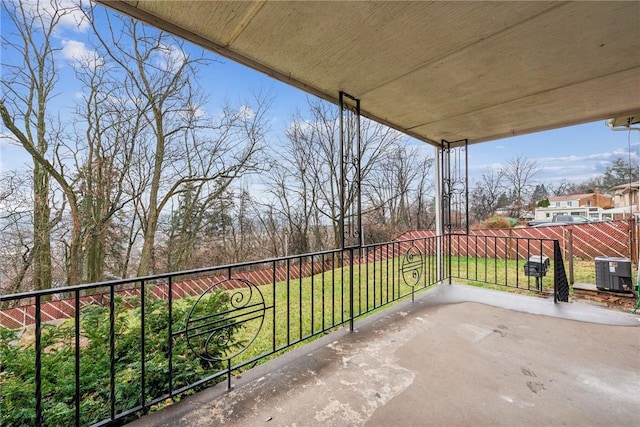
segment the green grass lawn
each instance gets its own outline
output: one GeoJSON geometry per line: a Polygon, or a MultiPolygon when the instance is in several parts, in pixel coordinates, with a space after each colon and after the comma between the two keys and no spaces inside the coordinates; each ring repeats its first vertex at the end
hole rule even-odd
{"type": "MultiPolygon", "coordinates": [[[[524,268],[526,260],[518,259],[511,259],[505,260],[501,259],[483,258],[451,257],[451,274],[456,281],[494,289],[517,291],[536,292],[536,278],[525,275],[524,268]]],[[[545,277],[541,278],[542,289],[543,293],[553,293],[553,278],[554,266],[552,261],[550,267],[545,277]]]]}
{"type": "MultiPolygon", "coordinates": [[[[350,283],[353,282],[353,307],[354,317],[358,317],[368,315],[389,303],[404,296],[410,295],[412,288],[407,285],[400,268],[400,258],[355,265],[352,278],[349,268],[339,268],[319,273],[309,277],[291,280],[288,284],[284,282],[259,286],[260,293],[266,307],[264,321],[253,320],[244,324],[236,338],[245,343],[254,342],[234,362],[246,361],[322,334],[349,322],[352,300],[350,283]]],[[[415,284],[415,289],[425,287],[427,279],[433,284],[436,272],[432,271],[429,278],[424,270],[419,283],[415,284]]],[[[237,290],[228,292],[232,295],[238,292],[246,292],[237,290]]]]}

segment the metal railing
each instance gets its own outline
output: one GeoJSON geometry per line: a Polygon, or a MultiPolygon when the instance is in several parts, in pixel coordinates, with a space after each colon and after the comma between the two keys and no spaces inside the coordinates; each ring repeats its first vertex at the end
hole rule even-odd
{"type": "Polygon", "coordinates": [[[495,236],[456,234],[444,236],[445,254],[445,276],[471,282],[485,283],[547,294],[555,294],[557,281],[556,273],[564,273],[564,268],[558,240],[542,238],[523,238],[504,236],[495,236]],[[548,264],[537,270],[530,266],[542,261],[544,258],[548,264]],[[556,269],[556,261],[561,269],[556,269]]]}
{"type": "Polygon", "coordinates": [[[423,238],[260,261],[12,295],[0,297],[0,303],[22,303],[25,327],[0,329],[0,420],[2,425],[105,425],[120,424],[181,396],[224,381],[231,387],[234,374],[335,328],[348,325],[352,330],[356,319],[398,300],[415,296],[417,292],[449,277],[511,285],[515,262],[515,285],[520,288],[519,266],[529,254],[546,254],[550,243],[552,254],[558,242],[530,239],[523,247],[520,241],[479,240],[472,235],[423,238]]]}

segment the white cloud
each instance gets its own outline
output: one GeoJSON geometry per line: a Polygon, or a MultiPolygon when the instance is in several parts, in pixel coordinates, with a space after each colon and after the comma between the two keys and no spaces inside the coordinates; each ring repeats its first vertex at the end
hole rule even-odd
{"type": "Polygon", "coordinates": [[[255,115],[255,113],[249,106],[243,105],[241,106],[240,106],[238,110],[239,116],[242,120],[248,120],[252,119],[255,115]]]}
{"type": "Polygon", "coordinates": [[[29,16],[39,16],[47,22],[51,22],[55,18],[59,20],[59,24],[62,29],[67,29],[79,32],[84,32],[89,28],[90,24],[87,18],[81,8],[81,0],[53,0],[49,1],[35,0],[20,0],[21,5],[29,16]]]}
{"type": "MultiPolygon", "coordinates": [[[[602,174],[614,159],[621,157],[626,160],[629,155],[628,151],[623,149],[616,149],[609,152],[594,153],[582,155],[570,155],[566,156],[530,158],[535,161],[540,171],[536,176],[536,182],[552,182],[564,179],[568,179],[574,182],[581,182],[602,174]]],[[[476,164],[470,163],[469,170],[472,180],[491,170],[497,170],[505,164],[496,162],[494,163],[476,164]]],[[[631,152],[632,160],[637,160],[638,156],[637,153],[631,152]]]]}
{"type": "Polygon", "coordinates": [[[156,59],[157,65],[161,70],[175,73],[188,60],[187,55],[179,46],[173,45],[161,45],[156,59]]]}
{"type": "Polygon", "coordinates": [[[63,40],[61,53],[64,58],[72,62],[73,66],[78,65],[85,67],[95,68],[103,65],[104,61],[95,50],[89,49],[86,46],[84,42],[73,40],[63,40]]]}
{"type": "Polygon", "coordinates": [[[9,170],[18,170],[25,169],[30,162],[30,157],[28,154],[16,140],[12,135],[0,132],[0,177],[9,170]]]}
{"type": "Polygon", "coordinates": [[[476,171],[481,174],[484,173],[492,171],[496,171],[501,168],[505,164],[498,163],[478,164],[474,164],[470,163],[469,166],[469,171],[471,172],[476,171]]]}
{"type": "Polygon", "coordinates": [[[617,148],[611,151],[579,155],[574,155],[551,157],[542,157],[534,159],[537,163],[541,171],[537,178],[540,181],[546,182],[564,179],[569,179],[575,182],[581,182],[603,174],[606,168],[610,166],[612,161],[618,158],[621,158],[626,161],[631,155],[631,161],[637,161],[639,156],[635,150],[630,152],[624,148],[617,148]]]}
{"type": "Polygon", "coordinates": [[[6,133],[0,132],[0,149],[2,149],[7,146],[11,145],[15,145],[17,143],[13,137],[10,134],[6,133]]]}
{"type": "MultiPolygon", "coordinates": [[[[609,152],[595,153],[583,155],[576,155],[552,157],[543,157],[535,159],[539,164],[551,162],[558,163],[569,163],[591,161],[603,161],[607,162],[615,159],[621,157],[626,159],[629,155],[629,151],[619,148],[609,152]]],[[[637,153],[632,151],[631,154],[632,158],[637,157],[637,153]]]]}
{"type": "Polygon", "coordinates": [[[63,0],[59,2],[66,10],[60,21],[62,26],[69,29],[74,29],[79,32],[85,32],[90,26],[89,21],[81,9],[78,1],[70,0],[63,0]]]}
{"type": "Polygon", "coordinates": [[[288,124],[286,129],[286,133],[295,133],[306,134],[314,132],[314,126],[312,122],[305,120],[291,120],[288,124]]]}
{"type": "Polygon", "coordinates": [[[206,116],[206,111],[201,107],[203,106],[195,105],[191,104],[188,108],[187,110],[180,111],[180,115],[185,119],[198,119],[205,118],[206,116]]]}

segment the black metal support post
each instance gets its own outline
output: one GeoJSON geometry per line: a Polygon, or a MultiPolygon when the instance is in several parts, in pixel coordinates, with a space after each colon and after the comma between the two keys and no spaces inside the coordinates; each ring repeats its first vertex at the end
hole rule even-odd
{"type": "Polygon", "coordinates": [[[452,235],[458,233],[469,234],[468,191],[468,152],[467,147],[468,141],[464,139],[450,142],[442,139],[440,148],[441,198],[442,231],[445,238],[442,249],[447,251],[447,262],[446,266],[448,270],[445,275],[451,285],[452,271],[452,246],[453,242],[452,235]]]}
{"type": "Polygon", "coordinates": [[[355,247],[361,247],[363,242],[361,232],[361,143],[360,114],[360,101],[354,97],[343,92],[339,92],[340,114],[340,180],[340,217],[339,221],[340,235],[340,248],[355,247]]]}
{"type": "Polygon", "coordinates": [[[458,233],[469,234],[468,189],[468,151],[467,149],[468,141],[465,139],[451,142],[442,139],[441,144],[442,198],[443,230],[444,234],[449,234],[458,233]]]}

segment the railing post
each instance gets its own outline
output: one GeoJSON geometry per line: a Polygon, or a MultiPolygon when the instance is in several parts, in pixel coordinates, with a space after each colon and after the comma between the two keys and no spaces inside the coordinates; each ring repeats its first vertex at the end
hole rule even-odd
{"type": "Polygon", "coordinates": [[[630,258],[632,262],[638,263],[637,244],[636,222],[635,217],[631,217],[628,221],[629,233],[629,250],[630,258]]]}
{"type": "Polygon", "coordinates": [[[41,297],[38,293],[35,298],[35,356],[35,397],[36,401],[35,414],[36,418],[34,423],[38,426],[43,425],[42,392],[42,373],[41,354],[42,350],[41,345],[41,297]]]}
{"type": "Polygon", "coordinates": [[[81,343],[80,306],[80,291],[76,289],[74,296],[74,334],[75,343],[74,356],[75,360],[74,363],[75,389],[74,393],[75,413],[75,425],[78,427],[81,425],[81,413],[80,409],[81,403],[80,374],[81,376],[80,367],[80,359],[81,355],[80,350],[81,343]]]}
{"type": "Polygon", "coordinates": [[[116,406],[115,402],[116,398],[116,372],[115,341],[116,337],[115,326],[115,290],[113,284],[109,290],[109,360],[110,372],[109,376],[110,390],[110,415],[111,419],[115,419],[115,410],[116,406]]]}
{"type": "Polygon", "coordinates": [[[169,395],[173,397],[173,276],[169,276],[167,285],[168,295],[167,303],[168,305],[168,333],[167,335],[168,339],[167,343],[168,353],[168,370],[167,374],[168,378],[168,385],[169,395]]]}
{"type": "Polygon", "coordinates": [[[568,252],[569,274],[569,283],[573,285],[574,283],[574,273],[573,250],[573,231],[570,227],[568,230],[568,252]]]}
{"type": "Polygon", "coordinates": [[[141,375],[140,379],[141,381],[140,388],[142,409],[145,414],[149,411],[146,404],[146,337],[145,330],[146,326],[145,317],[146,316],[145,307],[146,297],[145,299],[146,289],[146,285],[145,280],[142,279],[140,287],[140,324],[141,332],[140,336],[141,358],[141,375]]]}
{"type": "Polygon", "coordinates": [[[349,290],[350,296],[350,331],[353,332],[354,330],[354,258],[353,260],[354,252],[354,248],[349,248],[350,260],[350,264],[349,262],[350,267],[349,280],[350,284],[349,286],[350,292],[349,290]]]}

